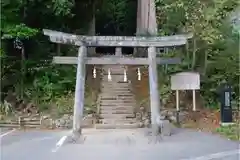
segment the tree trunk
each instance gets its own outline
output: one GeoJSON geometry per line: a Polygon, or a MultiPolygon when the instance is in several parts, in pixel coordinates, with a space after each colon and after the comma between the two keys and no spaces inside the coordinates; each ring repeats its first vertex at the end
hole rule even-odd
{"type": "Polygon", "coordinates": [[[204,56],[204,64],[203,75],[205,75],[207,71],[208,59],[208,55],[207,51],[205,51],[204,56]]]}
{"type": "Polygon", "coordinates": [[[20,94],[21,98],[22,100],[24,96],[24,86],[25,72],[25,53],[24,46],[22,46],[21,51],[21,96],[20,94]]]}
{"type": "MultiPolygon", "coordinates": [[[[157,29],[156,11],[155,5],[155,1],[153,0],[138,0],[137,18],[137,24],[136,35],[138,36],[140,35],[155,36],[158,34],[157,29]]],[[[135,54],[142,56],[146,55],[147,51],[146,49],[135,49],[135,54]]]]}
{"type": "MultiPolygon", "coordinates": [[[[92,10],[92,19],[89,26],[90,26],[89,29],[88,34],[91,36],[95,36],[96,29],[94,28],[96,28],[95,23],[96,19],[95,18],[95,2],[94,2],[92,10]]],[[[88,48],[88,52],[90,55],[94,55],[96,52],[95,47],[90,47],[88,48]]]]}
{"type": "Polygon", "coordinates": [[[196,51],[197,47],[196,43],[196,39],[194,36],[193,41],[194,44],[193,45],[193,50],[192,63],[192,70],[194,70],[196,62],[196,51]]]}

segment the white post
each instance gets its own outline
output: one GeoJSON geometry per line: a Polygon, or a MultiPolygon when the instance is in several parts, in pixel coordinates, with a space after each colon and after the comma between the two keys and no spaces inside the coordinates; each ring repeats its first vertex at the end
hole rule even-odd
{"type": "Polygon", "coordinates": [[[108,72],[108,81],[111,81],[112,79],[111,75],[111,71],[109,67],[108,72]]]}
{"type": "Polygon", "coordinates": [[[93,73],[93,77],[95,80],[96,76],[96,69],[94,65],[93,73]]]}
{"type": "Polygon", "coordinates": [[[137,71],[138,78],[139,82],[141,79],[141,74],[140,69],[139,67],[137,71]]]}
{"type": "Polygon", "coordinates": [[[79,46],[78,57],[77,68],[76,79],[75,94],[74,109],[73,126],[73,133],[80,133],[81,135],[81,123],[83,115],[84,104],[84,100],[85,82],[85,67],[84,58],[86,55],[87,48],[85,46],[81,46],[80,48],[79,46]]]}
{"type": "Polygon", "coordinates": [[[191,91],[193,92],[193,111],[196,111],[196,99],[195,90],[191,91]]]}
{"type": "Polygon", "coordinates": [[[124,69],[124,82],[127,82],[127,76],[126,69],[124,69]]]}
{"type": "Polygon", "coordinates": [[[179,110],[179,90],[176,90],[176,108],[178,112],[179,110]]]}

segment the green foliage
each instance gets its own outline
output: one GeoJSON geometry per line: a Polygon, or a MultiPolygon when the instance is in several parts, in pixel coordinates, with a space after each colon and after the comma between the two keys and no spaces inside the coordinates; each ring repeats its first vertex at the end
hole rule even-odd
{"type": "Polygon", "coordinates": [[[74,100],[74,94],[71,92],[67,93],[69,94],[62,95],[55,100],[56,102],[57,110],[59,115],[61,115],[65,113],[71,113],[73,112],[74,100]]]}
{"type": "Polygon", "coordinates": [[[129,31],[133,31],[136,29],[132,27],[135,27],[133,20],[134,18],[135,20],[136,10],[136,6],[134,1],[128,0],[103,0],[103,2],[101,6],[101,11],[96,15],[106,21],[102,21],[106,24],[102,24],[104,27],[105,28],[110,25],[114,26],[114,28],[116,32],[117,35],[125,35],[134,34],[129,31]],[[125,9],[128,8],[130,9],[125,9]]]}
{"type": "Polygon", "coordinates": [[[1,47],[0,50],[0,56],[1,58],[5,56],[5,52],[4,51],[1,47]]]}
{"type": "Polygon", "coordinates": [[[12,105],[9,103],[5,101],[3,102],[5,103],[0,103],[0,114],[3,115],[10,115],[8,114],[12,113],[12,105]]]}
{"type": "Polygon", "coordinates": [[[52,6],[54,11],[56,15],[67,15],[71,14],[71,10],[74,6],[74,4],[75,2],[71,0],[52,0],[52,4],[53,2],[52,6]]]}
{"type": "Polygon", "coordinates": [[[239,142],[240,138],[240,129],[238,124],[233,124],[235,125],[222,126],[216,129],[216,133],[217,132],[228,138],[232,140],[238,140],[239,142]]]}
{"type": "MultiPolygon", "coordinates": [[[[201,76],[201,92],[205,99],[206,106],[217,106],[219,100],[217,91],[222,83],[227,82],[234,87],[235,94],[234,98],[239,97],[238,83],[239,81],[239,71],[238,67],[239,63],[238,53],[239,49],[239,33],[235,34],[227,19],[239,4],[239,1],[231,0],[214,0],[206,1],[202,0],[198,1],[180,0],[156,0],[157,16],[159,27],[159,35],[168,35],[188,32],[192,32],[196,41],[196,45],[194,46],[192,41],[189,41],[188,55],[182,51],[180,54],[174,54],[182,57],[184,61],[181,65],[170,67],[168,67],[166,75],[161,78],[168,77],[174,71],[185,71],[191,69],[187,66],[192,66],[192,70],[200,72],[201,76]]],[[[166,82],[165,84],[170,84],[166,82]]]]}
{"type": "Polygon", "coordinates": [[[28,67],[29,71],[28,73],[29,79],[29,80],[32,79],[32,83],[26,84],[25,89],[25,96],[30,99],[34,99],[38,101],[37,104],[44,102],[49,102],[57,98],[62,96],[68,94],[69,91],[73,91],[74,90],[75,78],[75,68],[70,66],[55,66],[51,64],[45,64],[45,66],[38,66],[40,67],[35,66],[32,68],[28,67]]]}
{"type": "Polygon", "coordinates": [[[2,7],[1,14],[1,29],[0,29],[2,33],[1,37],[2,39],[11,38],[23,38],[23,39],[31,37],[36,35],[38,31],[38,30],[30,28],[25,24],[23,22],[25,15],[23,14],[25,5],[25,1],[18,0],[16,1],[3,0],[2,2],[1,0],[1,9],[2,7]]]}
{"type": "Polygon", "coordinates": [[[28,27],[24,24],[22,24],[18,25],[8,26],[2,29],[3,34],[2,39],[6,39],[17,38],[24,39],[29,38],[35,36],[38,32],[38,30],[37,29],[33,29],[28,27]]]}

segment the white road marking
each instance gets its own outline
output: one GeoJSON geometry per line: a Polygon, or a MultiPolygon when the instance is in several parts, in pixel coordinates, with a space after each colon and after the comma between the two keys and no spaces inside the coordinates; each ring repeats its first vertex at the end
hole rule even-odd
{"type": "Polygon", "coordinates": [[[228,156],[234,155],[236,154],[240,154],[240,149],[236,150],[228,151],[216,153],[203,156],[194,158],[184,159],[182,160],[210,160],[218,158],[222,158],[228,156]]]}
{"type": "Polygon", "coordinates": [[[52,151],[52,152],[56,152],[64,143],[66,140],[68,136],[64,136],[57,142],[56,146],[52,151]]]}
{"type": "Polygon", "coordinates": [[[58,142],[56,145],[57,146],[62,146],[65,141],[67,138],[67,136],[63,136],[58,142]]]}
{"type": "Polygon", "coordinates": [[[0,139],[1,138],[15,131],[16,131],[16,129],[12,129],[14,130],[11,130],[7,132],[0,135],[0,139]]]}

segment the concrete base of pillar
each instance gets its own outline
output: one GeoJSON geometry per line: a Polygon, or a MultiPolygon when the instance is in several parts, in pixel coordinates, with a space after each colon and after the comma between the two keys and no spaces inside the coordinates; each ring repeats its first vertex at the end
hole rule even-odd
{"type": "Polygon", "coordinates": [[[83,143],[85,141],[85,137],[82,135],[81,130],[79,131],[73,131],[68,134],[69,135],[64,136],[60,139],[56,145],[56,149],[54,150],[56,150],[62,146],[66,144],[73,143],[83,143]]]}
{"type": "Polygon", "coordinates": [[[84,143],[85,138],[82,134],[82,130],[81,129],[77,131],[75,131],[73,130],[70,135],[66,136],[68,137],[66,141],[66,143],[84,143]]]}

